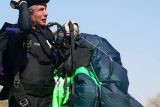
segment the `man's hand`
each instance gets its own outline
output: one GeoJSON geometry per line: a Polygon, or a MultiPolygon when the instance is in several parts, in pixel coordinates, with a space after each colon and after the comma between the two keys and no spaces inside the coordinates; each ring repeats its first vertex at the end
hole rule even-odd
{"type": "Polygon", "coordinates": [[[21,4],[23,3],[27,3],[26,0],[11,0],[10,5],[13,9],[18,9],[21,4]]]}
{"type": "Polygon", "coordinates": [[[74,28],[74,35],[76,35],[80,34],[80,32],[79,27],[77,23],[73,22],[69,19],[69,21],[68,19],[64,25],[66,33],[68,36],[70,34],[70,30],[69,23],[72,23],[74,28]]]}

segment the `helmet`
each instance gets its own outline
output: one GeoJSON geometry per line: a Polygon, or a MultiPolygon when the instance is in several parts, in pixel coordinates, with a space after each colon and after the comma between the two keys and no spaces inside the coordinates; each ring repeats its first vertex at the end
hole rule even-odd
{"type": "Polygon", "coordinates": [[[13,9],[17,9],[19,5],[21,2],[22,1],[26,1],[28,4],[28,6],[31,6],[35,4],[42,3],[47,3],[51,0],[12,0],[10,1],[10,5],[13,9]]]}
{"type": "Polygon", "coordinates": [[[29,6],[39,3],[47,3],[51,0],[26,0],[27,4],[28,2],[28,6],[29,6]]]}

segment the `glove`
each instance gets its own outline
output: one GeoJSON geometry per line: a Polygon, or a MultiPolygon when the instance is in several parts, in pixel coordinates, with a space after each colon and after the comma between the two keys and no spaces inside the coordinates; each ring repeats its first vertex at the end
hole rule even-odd
{"type": "Polygon", "coordinates": [[[18,9],[21,4],[24,3],[28,3],[24,0],[11,0],[10,2],[10,6],[14,9],[18,9]]]}
{"type": "Polygon", "coordinates": [[[74,22],[73,24],[70,19],[68,20],[67,21],[63,26],[63,27],[65,31],[65,36],[57,36],[56,42],[57,41],[56,43],[59,43],[63,45],[64,47],[69,48],[71,44],[71,36],[72,36],[74,36],[74,40],[77,40],[75,39],[79,38],[80,31],[79,28],[78,24],[74,22]],[[70,27],[74,26],[73,27],[73,28],[70,27]],[[72,33],[72,35],[71,35],[71,31],[72,33]],[[72,29],[73,31],[70,30],[72,29]],[[62,42],[59,42],[60,41],[62,42]]]}
{"type": "Polygon", "coordinates": [[[78,23],[74,22],[72,22],[69,18],[64,25],[64,27],[67,35],[68,34],[69,36],[70,32],[70,26],[69,25],[70,23],[73,24],[73,29],[74,35],[76,35],[80,34],[80,32],[79,28],[78,23]]]}

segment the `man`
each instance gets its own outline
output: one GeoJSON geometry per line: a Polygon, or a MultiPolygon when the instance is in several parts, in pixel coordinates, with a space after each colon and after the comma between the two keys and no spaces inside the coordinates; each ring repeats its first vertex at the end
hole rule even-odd
{"type": "Polygon", "coordinates": [[[4,68],[7,68],[6,71],[12,71],[14,76],[15,76],[14,81],[12,85],[12,89],[10,90],[9,99],[9,107],[51,107],[52,98],[52,94],[54,87],[55,83],[53,77],[54,70],[56,66],[57,66],[62,62],[63,58],[58,52],[60,50],[56,49],[52,45],[55,39],[53,34],[49,29],[47,26],[46,21],[48,14],[46,8],[49,1],[49,0],[22,0],[14,2],[16,3],[15,7],[19,10],[19,14],[18,25],[13,26],[14,30],[13,32],[10,28],[7,32],[8,36],[8,40],[7,51],[10,57],[6,56],[10,66],[8,68],[8,64],[4,64],[4,68]]]}

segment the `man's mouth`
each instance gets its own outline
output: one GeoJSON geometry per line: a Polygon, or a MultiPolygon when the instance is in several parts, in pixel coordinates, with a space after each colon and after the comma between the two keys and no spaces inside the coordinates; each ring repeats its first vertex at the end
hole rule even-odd
{"type": "Polygon", "coordinates": [[[46,23],[46,19],[42,19],[43,22],[46,23]]]}

